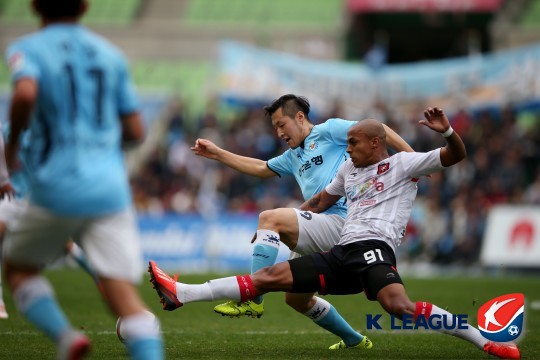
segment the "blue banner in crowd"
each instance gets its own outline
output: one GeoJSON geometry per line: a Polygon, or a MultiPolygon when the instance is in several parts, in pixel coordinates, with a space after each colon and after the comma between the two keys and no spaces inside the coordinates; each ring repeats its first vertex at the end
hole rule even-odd
{"type": "MultiPolygon", "coordinates": [[[[253,246],[251,240],[257,228],[257,216],[231,215],[224,215],[215,219],[206,219],[197,215],[168,215],[164,216],[139,216],[139,227],[141,231],[141,240],[145,261],[154,260],[162,267],[170,271],[178,271],[182,273],[229,272],[242,272],[249,273],[250,269],[253,246]]],[[[277,261],[283,261],[288,258],[289,252],[287,246],[281,245],[277,261]]]]}
{"type": "Polygon", "coordinates": [[[235,42],[228,41],[221,44],[220,52],[223,96],[230,98],[266,102],[286,93],[297,93],[308,97],[314,103],[328,109],[337,98],[346,106],[358,109],[373,107],[377,101],[392,105],[423,100],[448,108],[446,101],[452,100],[462,106],[483,106],[495,103],[522,102],[540,99],[540,45],[525,47],[483,55],[479,54],[471,56],[446,60],[420,62],[398,65],[388,65],[375,72],[364,65],[333,61],[320,61],[260,48],[235,42]]]}

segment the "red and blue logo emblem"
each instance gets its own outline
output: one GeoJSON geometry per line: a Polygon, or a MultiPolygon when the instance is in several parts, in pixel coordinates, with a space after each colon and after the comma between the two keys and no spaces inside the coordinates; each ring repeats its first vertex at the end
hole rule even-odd
{"type": "Polygon", "coordinates": [[[521,335],[523,331],[524,309],[524,295],[520,293],[502,295],[483,304],[478,311],[478,327],[481,333],[486,339],[497,342],[511,342],[517,340],[521,335]]]}

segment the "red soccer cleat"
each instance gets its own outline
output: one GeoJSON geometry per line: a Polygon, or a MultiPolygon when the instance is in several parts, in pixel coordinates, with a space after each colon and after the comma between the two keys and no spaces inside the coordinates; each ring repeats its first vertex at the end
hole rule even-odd
{"type": "Polygon", "coordinates": [[[491,342],[489,342],[484,345],[484,351],[489,354],[496,356],[503,359],[520,359],[520,352],[518,348],[515,344],[510,344],[491,342]]]}
{"type": "Polygon", "coordinates": [[[160,298],[164,310],[172,311],[184,305],[178,299],[176,295],[176,283],[177,277],[172,278],[160,269],[154,261],[150,261],[149,264],[148,271],[150,274],[150,281],[153,285],[153,287],[157,292],[160,298]]]}

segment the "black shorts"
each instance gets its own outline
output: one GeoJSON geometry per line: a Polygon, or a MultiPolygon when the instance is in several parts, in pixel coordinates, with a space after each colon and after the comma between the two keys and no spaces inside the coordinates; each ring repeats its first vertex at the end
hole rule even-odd
{"type": "Polygon", "coordinates": [[[377,240],[361,241],[345,245],[336,245],[330,251],[312,254],[289,260],[293,281],[292,291],[301,293],[316,292],[320,294],[333,294],[337,295],[354,294],[364,292],[369,300],[376,300],[377,293],[386,286],[393,283],[403,283],[396,269],[396,260],[393,250],[385,242],[377,240]]]}

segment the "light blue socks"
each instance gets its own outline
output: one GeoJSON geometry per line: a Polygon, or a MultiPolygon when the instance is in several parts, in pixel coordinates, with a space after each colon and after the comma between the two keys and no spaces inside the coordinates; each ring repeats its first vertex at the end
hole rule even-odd
{"type": "MultiPolygon", "coordinates": [[[[278,255],[280,242],[280,237],[278,233],[270,230],[262,230],[257,230],[257,234],[252,256],[251,275],[262,268],[274,265],[278,255]]],[[[263,298],[261,295],[253,299],[253,301],[259,304],[262,302],[263,298]]]]}
{"type": "Polygon", "coordinates": [[[327,301],[319,297],[315,297],[316,303],[309,311],[304,314],[305,315],[313,320],[316,324],[341,338],[347,346],[353,346],[359,344],[363,339],[365,337],[356,331],[347,323],[333,306],[327,301]]]}
{"type": "Polygon", "coordinates": [[[58,342],[62,333],[71,329],[71,325],[55,299],[53,290],[48,281],[43,276],[34,276],[20,285],[18,289],[13,293],[15,303],[20,312],[36,327],[54,341],[58,342]]]}

